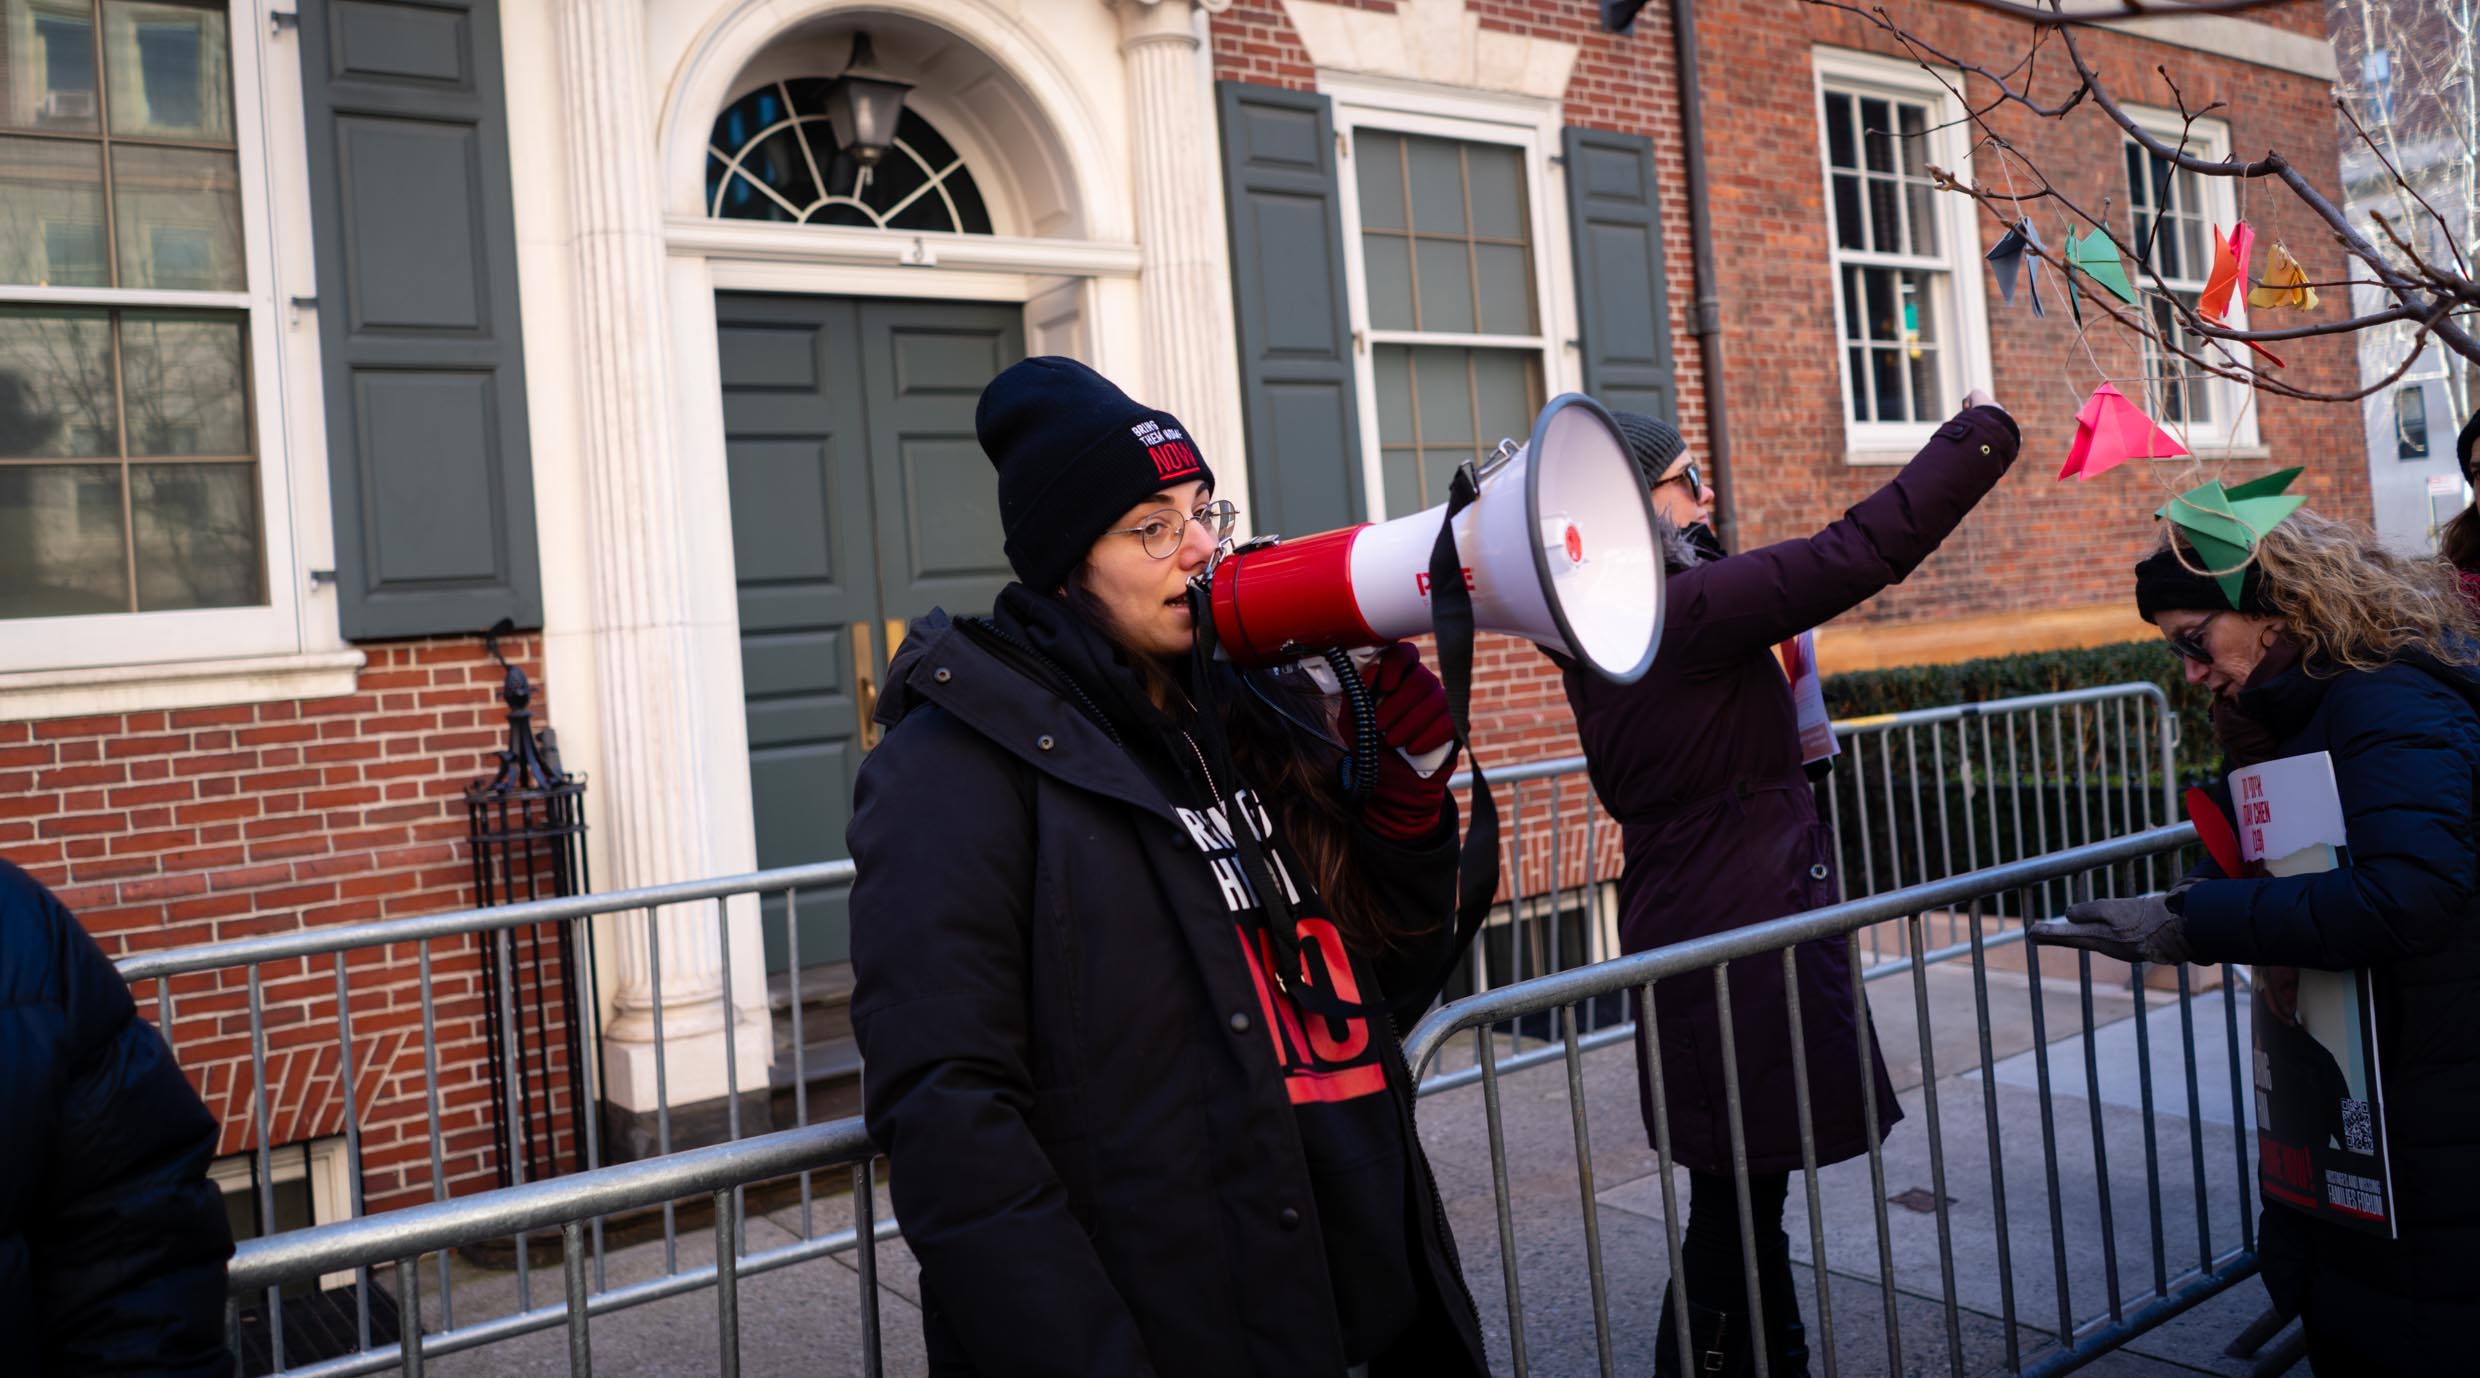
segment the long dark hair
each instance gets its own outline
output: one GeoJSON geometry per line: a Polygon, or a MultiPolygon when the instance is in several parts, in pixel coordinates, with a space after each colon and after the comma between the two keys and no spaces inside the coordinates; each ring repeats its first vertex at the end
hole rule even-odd
{"type": "Polygon", "coordinates": [[[2480,573],[2480,507],[2467,507],[2443,527],[2440,533],[2440,553],[2457,570],[2464,573],[2480,573]]]}
{"type": "MultiPolygon", "coordinates": [[[[1350,861],[1350,842],[1358,819],[1341,794],[1337,768],[1341,752],[1310,734],[1301,723],[1332,723],[1337,709],[1303,677],[1259,674],[1247,685],[1232,683],[1206,698],[1220,712],[1236,770],[1272,811],[1278,830],[1305,867],[1350,950],[1370,958],[1410,936],[1377,901],[1350,861]]],[[[1116,648],[1148,700],[1177,722],[1191,715],[1191,693],[1171,665],[1132,646],[1117,630],[1103,604],[1085,585],[1081,566],[1062,589],[1063,605],[1116,648]]]]}

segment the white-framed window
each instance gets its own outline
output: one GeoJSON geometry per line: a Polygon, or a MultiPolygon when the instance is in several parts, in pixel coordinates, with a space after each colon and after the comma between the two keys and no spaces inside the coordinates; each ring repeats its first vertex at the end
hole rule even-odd
{"type": "Polygon", "coordinates": [[[1837,357],[1848,448],[1854,461],[1908,459],[1972,388],[1988,386],[1990,371],[1980,264],[1979,230],[1967,198],[1934,190],[1931,164],[1969,179],[1970,134],[1960,101],[1940,78],[1904,61],[1822,47],[1813,55],[1837,333],[1837,357]]]}
{"type": "MultiPolygon", "coordinates": [[[[236,1242],[346,1219],[354,1214],[347,1141],[341,1136],[328,1136],[269,1148],[263,1195],[256,1150],[227,1155],[210,1161],[207,1177],[222,1198],[228,1227],[236,1242]],[[273,1209],[273,1221],[265,1219],[270,1203],[273,1209]]],[[[321,1275],[316,1284],[320,1290],[352,1285],[356,1274],[349,1270],[321,1275]]],[[[294,1283],[283,1288],[287,1297],[305,1295],[311,1288],[309,1283],[294,1283]]]]}
{"type": "MultiPolygon", "coordinates": [[[[2119,231],[2142,262],[2131,265],[2139,295],[2156,326],[2195,355],[2246,364],[2253,356],[2242,346],[2217,342],[2181,330],[2176,305],[2161,295],[2161,287],[2192,308],[2206,287],[2213,261],[2213,232],[2236,223],[2235,196],[2228,179],[2204,177],[2155,158],[2130,137],[2122,140],[2127,222],[2119,231]]],[[[2256,418],[2245,386],[2212,374],[2148,340],[2144,345],[2143,407],[2190,448],[2256,445],[2256,418]]],[[[2201,120],[2184,130],[2188,153],[2217,160],[2229,154],[2229,129],[2219,121],[2201,120]]],[[[2182,122],[2175,113],[2130,109],[2137,122],[2166,144],[2182,138],[2182,122]]]]}
{"type": "Polygon", "coordinates": [[[1524,439],[1546,398],[1573,387],[1574,364],[1554,345],[1570,312],[1563,208],[1549,171],[1559,128],[1554,105],[1328,81],[1341,148],[1342,217],[1363,431],[1363,484],[1370,520],[1400,516],[1443,501],[1457,463],[1491,452],[1502,438],[1524,439]]]}
{"type": "Polygon", "coordinates": [[[0,673],[277,655],[303,651],[283,397],[266,115],[285,105],[267,83],[281,72],[284,94],[296,91],[289,51],[271,56],[263,0],[0,0],[0,673]]]}

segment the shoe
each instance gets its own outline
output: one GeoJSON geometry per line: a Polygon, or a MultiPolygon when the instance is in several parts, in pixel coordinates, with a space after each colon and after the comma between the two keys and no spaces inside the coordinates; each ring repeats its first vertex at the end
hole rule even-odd
{"type": "MultiPolygon", "coordinates": [[[[1754,1369],[1749,1344],[1748,1318],[1742,1313],[1715,1311],[1689,1302],[1687,1309],[1693,1378],[1753,1378],[1754,1369]]],[[[1658,1329],[1655,1371],[1656,1378],[1685,1378],[1679,1367],[1675,1309],[1667,1303],[1658,1329]]],[[[1806,1351],[1800,1350],[1803,1366],[1806,1351]]]]}

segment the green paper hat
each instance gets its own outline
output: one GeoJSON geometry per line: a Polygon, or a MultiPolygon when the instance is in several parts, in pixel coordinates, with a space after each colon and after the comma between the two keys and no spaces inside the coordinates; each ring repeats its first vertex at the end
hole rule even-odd
{"type": "Polygon", "coordinates": [[[2240,608],[2246,567],[2253,558],[2258,538],[2305,504],[2305,497],[2285,494],[2287,487],[2304,469],[2295,466],[2226,489],[2219,479],[2203,482],[2157,510],[2156,517],[2169,520],[2189,542],[2234,609],[2240,608]]]}
{"type": "Polygon", "coordinates": [[[2103,232],[2097,229],[2079,239],[2070,232],[2066,253],[2069,263],[2130,305],[2137,304],[2138,298],[2129,281],[2118,251],[2103,232]]]}

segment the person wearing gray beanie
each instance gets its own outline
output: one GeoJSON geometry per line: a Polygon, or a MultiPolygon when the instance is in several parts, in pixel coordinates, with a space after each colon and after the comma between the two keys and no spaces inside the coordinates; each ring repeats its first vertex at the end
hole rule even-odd
{"type": "MultiPolygon", "coordinates": [[[[1635,684],[1617,685],[1563,660],[1564,684],[1602,805],[1622,823],[1626,861],[1620,881],[1622,947],[1631,954],[1832,903],[1834,846],[1817,814],[1810,773],[1828,763],[1810,744],[1779,647],[1851,608],[1919,566],[2005,474],[2020,446],[2016,423],[1978,394],[1887,485],[1814,534],[1730,555],[1711,530],[1716,498],[1675,425],[1655,416],[1613,413],[1651,498],[1665,542],[1667,618],[1653,666],[1635,684]]],[[[1788,1092],[1793,1054],[1781,968],[1764,962],[1732,982],[1748,1195],[1756,1257],[1743,1259],[1730,1118],[1709,1092],[1724,1083],[1712,995],[1691,989],[1661,998],[1657,1029],[1674,1157],[1690,1169],[1690,1205],[1681,1251],[1685,1314],[1665,1305],[1656,1345],[1656,1374],[1754,1371],[1752,1349],[1762,1346],[1776,1378],[1807,1374],[1807,1351],[1782,1222],[1790,1174],[1802,1168],[1802,1112],[1788,1092]],[[1760,1281],[1765,1335],[1754,1335],[1744,1287],[1750,1269],[1760,1281]]],[[[1796,981],[1808,1067],[1868,1067],[1879,1135],[1902,1116],[1881,1058],[1852,1014],[1855,983],[1843,945],[1820,941],[1796,949],[1796,981]]],[[[1818,1162],[1843,1161],[1870,1150],[1870,1109],[1856,1077],[1818,1080],[1809,1112],[1818,1162]]],[[[1655,1093],[1639,1064],[1649,1136],[1655,1093]]],[[[1821,703],[1812,699],[1815,733],[1826,741],[1821,703]]]]}

